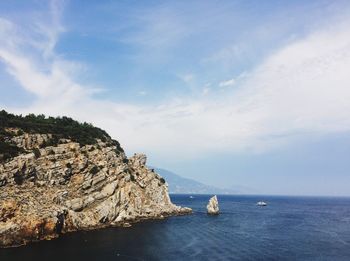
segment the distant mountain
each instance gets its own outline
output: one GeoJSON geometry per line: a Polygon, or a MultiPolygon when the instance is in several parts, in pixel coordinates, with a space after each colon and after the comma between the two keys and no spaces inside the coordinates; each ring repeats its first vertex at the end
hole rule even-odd
{"type": "Polygon", "coordinates": [[[228,189],[224,189],[218,188],[201,183],[192,179],[185,178],[178,175],[170,171],[164,169],[158,168],[154,168],[156,172],[160,174],[165,179],[169,186],[169,193],[176,194],[237,194],[239,191],[228,189]]]}

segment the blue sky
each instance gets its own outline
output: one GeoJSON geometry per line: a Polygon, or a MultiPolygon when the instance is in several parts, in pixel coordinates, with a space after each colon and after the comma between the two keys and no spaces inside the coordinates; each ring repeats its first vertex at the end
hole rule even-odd
{"type": "Polygon", "coordinates": [[[43,113],[49,115],[67,115],[82,121],[87,121],[103,128],[122,143],[128,154],[135,152],[146,152],[151,165],[166,168],[184,176],[221,187],[240,187],[244,193],[311,195],[349,195],[350,173],[350,85],[350,5],[349,1],[153,1],[0,1],[0,107],[16,113],[43,113]]]}

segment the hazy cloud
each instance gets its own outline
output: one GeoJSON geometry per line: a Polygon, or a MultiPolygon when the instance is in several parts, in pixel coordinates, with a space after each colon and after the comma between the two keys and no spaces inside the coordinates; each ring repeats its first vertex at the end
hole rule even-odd
{"type": "MultiPolygon", "coordinates": [[[[25,33],[21,32],[21,25],[5,19],[0,19],[0,58],[7,70],[24,89],[35,94],[37,98],[28,108],[6,108],[19,113],[43,113],[53,115],[68,115],[83,121],[89,121],[107,130],[114,138],[119,139],[129,152],[138,151],[147,151],[161,156],[182,158],[187,157],[200,157],[209,153],[225,151],[264,151],[288,143],[309,133],[315,133],[319,135],[350,130],[350,86],[350,33],[348,29],[349,23],[339,24],[320,30],[280,48],[252,70],[246,73],[234,90],[229,90],[223,94],[213,93],[206,87],[199,96],[185,95],[171,98],[161,101],[156,105],[145,105],[118,103],[94,98],[93,87],[80,84],[77,78],[80,66],[77,62],[64,59],[55,53],[55,45],[64,29],[60,21],[61,5],[53,4],[50,18],[36,23],[33,30],[25,33]],[[39,33],[41,41],[37,38],[39,33]]],[[[236,81],[232,79],[219,83],[219,86],[232,86],[236,81]]],[[[159,28],[149,28],[156,35],[163,30],[161,24],[159,28]]],[[[182,77],[185,82],[191,81],[194,77],[189,74],[182,77]]],[[[169,41],[174,37],[169,35],[169,41]]]]}
{"type": "Polygon", "coordinates": [[[235,79],[231,79],[229,80],[223,81],[219,83],[219,87],[227,87],[234,86],[236,82],[236,81],[235,79]]]}

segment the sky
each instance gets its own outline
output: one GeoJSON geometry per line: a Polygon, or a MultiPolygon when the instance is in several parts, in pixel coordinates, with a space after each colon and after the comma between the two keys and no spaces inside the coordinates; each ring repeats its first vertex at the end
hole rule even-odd
{"type": "Polygon", "coordinates": [[[149,165],[167,169],[185,177],[223,188],[234,188],[239,193],[268,194],[350,196],[350,2],[339,0],[297,0],[283,1],[279,0],[185,1],[122,1],[24,1],[2,0],[0,6],[0,108],[19,114],[35,113],[53,116],[69,116],[81,121],[86,121],[104,129],[120,142],[128,155],[138,152],[147,153],[149,165]]]}

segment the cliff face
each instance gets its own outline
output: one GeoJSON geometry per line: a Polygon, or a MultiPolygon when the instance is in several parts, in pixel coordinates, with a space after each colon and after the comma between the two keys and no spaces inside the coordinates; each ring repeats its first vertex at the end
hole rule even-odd
{"type": "Polygon", "coordinates": [[[98,138],[95,144],[82,145],[69,139],[60,139],[55,145],[47,146],[54,135],[50,134],[27,133],[15,128],[8,130],[18,135],[2,138],[8,143],[20,149],[20,154],[0,162],[0,246],[15,246],[38,240],[55,238],[62,233],[79,230],[87,230],[110,226],[124,225],[144,219],[155,218],[161,218],[171,215],[177,215],[190,213],[191,209],[179,207],[172,204],[168,195],[167,185],[164,179],[146,167],[146,156],[142,154],[136,154],[128,160],[120,146],[109,139],[102,141],[98,138]]]}

